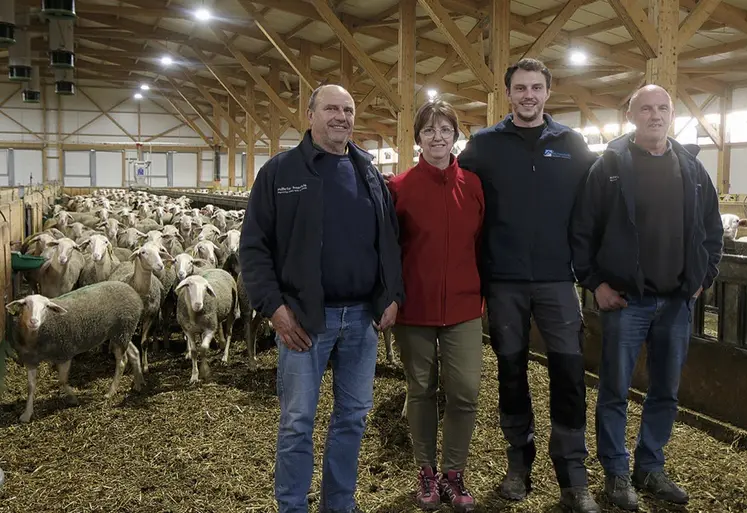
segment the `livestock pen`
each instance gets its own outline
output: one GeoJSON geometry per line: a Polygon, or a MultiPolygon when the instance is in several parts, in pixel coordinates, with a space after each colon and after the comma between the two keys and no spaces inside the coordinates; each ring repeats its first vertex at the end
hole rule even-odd
{"type": "MultiPolygon", "coordinates": [[[[104,398],[114,372],[110,354],[92,350],[73,359],[70,382],[78,394],[80,405],[71,407],[58,395],[53,368],[41,366],[34,419],[27,426],[17,422],[26,398],[26,374],[12,358],[7,364],[6,390],[0,401],[0,466],[6,473],[6,483],[0,491],[0,510],[15,513],[105,511],[150,512],[276,512],[273,497],[274,451],[279,408],[275,392],[276,351],[270,330],[260,334],[257,368],[251,370],[241,329],[234,330],[236,340],[226,365],[221,362],[222,351],[210,351],[211,379],[195,385],[189,383],[190,364],[183,356],[184,342],[178,327],[172,326],[169,344],[151,353],[145,389],[138,393],[128,391],[133,377],[128,370],[118,393],[110,401],[104,398]]],[[[549,429],[548,376],[537,344],[529,374],[536,414],[539,453],[534,472],[534,490],[525,502],[507,506],[494,492],[505,468],[505,444],[498,428],[496,361],[488,344],[484,346],[479,414],[466,477],[482,511],[550,512],[556,507],[557,487],[547,452],[549,429]]],[[[666,451],[672,475],[692,493],[687,511],[734,512],[747,510],[747,457],[740,418],[730,419],[735,427],[684,409],[666,451]]],[[[406,421],[399,416],[405,397],[401,366],[387,363],[382,346],[375,381],[375,399],[361,453],[358,498],[364,512],[417,512],[411,491],[414,465],[406,421]]],[[[692,351],[689,365],[714,379],[697,381],[691,389],[703,392],[738,372],[741,343],[730,338],[732,321],[715,322],[716,339],[705,338],[698,315],[694,338],[706,347],[692,351]],[[717,363],[703,354],[734,350],[717,361],[729,361],[728,372],[712,368],[717,363]]],[[[247,197],[198,191],[129,191],[140,198],[169,197],[171,202],[184,195],[201,208],[239,208],[247,197]]],[[[602,500],[603,472],[595,459],[594,422],[595,388],[587,388],[587,421],[591,489],[602,500]]],[[[324,376],[315,432],[315,454],[320,462],[332,400],[331,378],[324,376]]],[[[728,267],[742,264],[728,256],[721,277],[724,304],[742,304],[739,272],[728,267]]],[[[595,335],[593,304],[585,300],[588,368],[593,371],[595,335]]],[[[641,412],[639,403],[630,403],[629,444],[633,444],[641,412]]],[[[714,388],[733,409],[738,409],[740,389],[714,388]]],[[[316,471],[309,499],[312,511],[318,505],[320,471],[316,471]]],[[[5,250],[31,233],[14,231],[3,243],[5,250]]],[[[85,199],[95,191],[65,189],[65,204],[76,194],[85,199]]],[[[644,499],[642,511],[666,511],[665,505],[644,499]]],[[[713,397],[703,409],[715,418],[721,413],[707,408],[719,402],[713,397]]],[[[0,223],[0,234],[10,228],[0,223]]]]}

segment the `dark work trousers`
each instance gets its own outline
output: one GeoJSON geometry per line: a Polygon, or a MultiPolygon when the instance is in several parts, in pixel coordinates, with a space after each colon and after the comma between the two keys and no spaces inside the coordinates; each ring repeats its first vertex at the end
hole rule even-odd
{"type": "Polygon", "coordinates": [[[519,282],[497,281],[488,285],[487,301],[491,344],[498,359],[500,426],[509,445],[506,453],[511,471],[530,472],[536,453],[534,434],[534,416],[527,376],[529,344],[530,319],[532,315],[546,345],[550,386],[550,409],[551,427],[549,451],[559,485],[563,488],[587,485],[587,475],[584,461],[588,455],[585,442],[586,410],[584,372],[582,352],[582,320],[579,298],[573,282],[519,282]]]}

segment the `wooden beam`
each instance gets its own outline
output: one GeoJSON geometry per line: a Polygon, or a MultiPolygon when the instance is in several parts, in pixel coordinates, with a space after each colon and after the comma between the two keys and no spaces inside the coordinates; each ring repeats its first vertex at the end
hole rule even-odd
{"type": "MultiPolygon", "coordinates": [[[[618,16],[645,57],[651,59],[657,57],[658,40],[656,22],[649,21],[646,14],[641,6],[637,2],[637,0],[609,0],[609,2],[618,16]]],[[[659,29],[662,28],[659,21],[659,29]]]]}
{"type": "MultiPolygon", "coordinates": [[[[310,98],[312,91],[316,86],[312,87],[299,77],[299,95],[298,99],[299,105],[297,111],[299,119],[299,123],[301,128],[299,131],[302,136],[309,127],[308,117],[306,115],[310,98]]],[[[310,69],[311,51],[308,42],[302,39],[299,58],[300,64],[310,69]]]]}
{"type": "Polygon", "coordinates": [[[569,0],[553,20],[550,24],[548,24],[542,33],[535,41],[521,58],[537,58],[548,45],[559,34],[563,27],[581,5],[584,0],[569,0]]]}
{"type": "MultiPolygon", "coordinates": [[[[243,9],[252,17],[252,20],[286,61],[294,70],[300,79],[306,81],[311,74],[311,69],[302,65],[285,41],[288,37],[279,34],[271,28],[262,14],[247,0],[238,0],[243,9]]],[[[307,82],[306,85],[313,88],[313,84],[307,82]]]]}
{"type": "MultiPolygon", "coordinates": [[[[222,134],[220,130],[207,115],[200,110],[183,92],[181,89],[171,77],[165,76],[166,79],[172,86],[185,102],[213,132],[214,136],[217,136],[224,144],[228,144],[227,138],[222,134]]],[[[219,140],[213,139],[211,146],[220,144],[219,140]]]]}
{"type": "MultiPolygon", "coordinates": [[[[310,0],[319,14],[327,23],[338,37],[341,42],[356,59],[360,65],[364,67],[369,75],[377,86],[387,98],[394,108],[398,110],[401,108],[401,101],[399,97],[392,88],[378,68],[348,30],[337,17],[325,0],[310,0]]],[[[385,30],[380,28],[375,30],[385,30]]]]}
{"type": "MultiPolygon", "coordinates": [[[[716,95],[710,95],[699,107],[701,111],[705,111],[716,98],[716,95]]],[[[675,139],[679,137],[691,124],[694,121],[698,122],[695,118],[691,118],[675,135],[675,139]]],[[[721,140],[724,140],[723,136],[721,140]]]]}
{"type": "Polygon", "coordinates": [[[420,5],[428,14],[467,66],[487,90],[492,90],[493,86],[493,74],[483,61],[480,60],[479,56],[470,44],[465,35],[451,18],[449,13],[439,0],[419,0],[420,5]]]}
{"type": "Polygon", "coordinates": [[[722,142],[722,146],[718,151],[717,186],[718,192],[722,194],[728,194],[730,191],[730,175],[731,153],[731,144],[727,143],[726,124],[726,116],[732,111],[733,89],[729,88],[725,96],[720,99],[720,114],[719,135],[722,142]]]}
{"type": "Polygon", "coordinates": [[[159,91],[157,92],[164,100],[168,102],[184,121],[208,146],[212,146],[214,143],[197,125],[180,107],[169,98],[165,96],[159,91]]]}
{"type": "MultiPolygon", "coordinates": [[[[251,188],[254,182],[255,170],[255,141],[246,145],[246,160],[244,178],[245,187],[247,190],[251,188]]],[[[247,83],[245,90],[246,102],[250,105],[254,105],[254,90],[251,84],[247,83]]],[[[245,129],[247,133],[253,135],[255,132],[254,125],[254,121],[250,116],[246,116],[245,125],[245,129]]]]}
{"type": "MultiPolygon", "coordinates": [[[[366,94],[361,101],[356,107],[356,113],[360,114],[366,111],[375,99],[379,92],[378,88],[374,85],[366,94]]],[[[385,77],[388,81],[398,70],[398,63],[394,63],[386,73],[385,77]]]]}
{"type": "MultiPolygon", "coordinates": [[[[229,116],[227,112],[222,108],[218,100],[204,87],[198,83],[194,83],[200,93],[213,105],[214,110],[220,118],[226,119],[230,129],[231,127],[248,145],[250,142],[249,136],[244,131],[242,127],[237,123],[233,117],[229,116]]],[[[188,80],[194,80],[194,75],[185,68],[182,68],[182,72],[188,80]]],[[[230,146],[231,142],[230,135],[226,142],[226,147],[230,146]]],[[[216,124],[220,131],[220,124],[216,123],[216,124]]],[[[250,141],[253,142],[253,137],[250,141]]]]}
{"type": "MultiPolygon", "coordinates": [[[[234,126],[236,123],[236,102],[230,98],[228,99],[227,112],[228,118],[232,120],[234,123],[229,122],[229,129],[228,134],[229,144],[227,148],[228,187],[236,187],[236,132],[234,126]]],[[[254,139],[253,134],[246,134],[248,139],[245,144],[250,145],[254,143],[254,139]]]]}
{"type": "MultiPolygon", "coordinates": [[[[101,111],[98,115],[89,121],[75,129],[74,131],[66,135],[62,140],[63,142],[72,136],[78,133],[91,124],[105,115],[104,111],[101,111]]],[[[123,103],[130,100],[130,96],[124,98],[116,104],[107,110],[106,112],[109,112],[123,103]]]]}
{"type": "Polygon", "coordinates": [[[269,132],[269,128],[264,124],[252,105],[244,101],[243,97],[238,92],[230,83],[227,76],[223,72],[219,71],[215,65],[208,60],[206,55],[198,47],[192,47],[192,49],[205,66],[213,75],[228,93],[254,121],[260,128],[265,135],[269,132]]]}
{"type": "MultiPolygon", "coordinates": [[[[282,134],[280,134],[280,121],[276,106],[270,103],[270,118],[269,123],[270,131],[269,138],[270,142],[269,153],[271,157],[280,152],[280,138],[282,134]]],[[[279,71],[277,67],[270,69],[268,80],[270,86],[276,90],[279,86],[279,71]]],[[[297,119],[294,115],[294,119],[297,119]]]]}
{"type": "Polygon", "coordinates": [[[90,101],[96,108],[122,131],[126,135],[134,142],[137,142],[137,139],[131,134],[105,110],[101,108],[99,104],[88,95],[82,87],[78,87],[78,91],[90,101]]]}
{"type": "Polygon", "coordinates": [[[354,78],[353,67],[353,61],[352,56],[345,46],[341,44],[340,51],[340,85],[347,90],[351,92],[354,78]]]}
{"type": "Polygon", "coordinates": [[[490,43],[490,52],[493,80],[492,88],[488,96],[487,115],[487,125],[491,126],[501,121],[510,111],[506,94],[506,89],[503,79],[505,72],[509,65],[510,35],[510,0],[491,0],[490,43]]]}
{"type": "MultiPolygon", "coordinates": [[[[564,5],[556,5],[554,7],[542,10],[524,17],[524,21],[526,24],[530,24],[541,21],[552,16],[556,15],[563,9],[564,5]]],[[[597,2],[599,0],[584,0],[582,6],[597,2]]]]}
{"type": "Polygon", "coordinates": [[[414,129],[415,70],[416,60],[415,52],[416,38],[416,12],[417,0],[399,0],[399,45],[398,68],[398,91],[402,101],[402,106],[397,115],[397,133],[398,163],[396,169],[397,174],[403,173],[413,165],[415,138],[414,129]]]}
{"type": "MultiPolygon", "coordinates": [[[[586,118],[590,123],[598,129],[602,138],[605,143],[610,140],[604,135],[603,126],[600,121],[596,115],[586,102],[579,98],[573,97],[574,100],[577,104],[581,112],[582,116],[586,118]]],[[[583,122],[582,127],[583,129],[583,122]]]]}
{"type": "Polygon", "coordinates": [[[678,52],[682,52],[687,45],[689,41],[706,21],[710,18],[712,14],[720,4],[722,0],[700,0],[691,12],[687,16],[680,26],[678,33],[678,52]]]}
{"type": "Polygon", "coordinates": [[[277,89],[273,89],[267,82],[261,74],[247,59],[240,50],[237,49],[233,43],[231,43],[225,33],[221,30],[211,26],[211,28],[218,38],[224,43],[226,47],[236,59],[242,67],[254,80],[268,97],[273,105],[278,108],[280,114],[288,119],[292,119],[293,127],[301,131],[300,123],[297,115],[290,111],[290,110],[277,93],[277,89]]]}
{"type": "Polygon", "coordinates": [[[646,64],[646,72],[645,79],[647,84],[655,84],[664,88],[670,95],[672,99],[677,98],[678,38],[679,12],[678,0],[649,0],[649,20],[657,25],[657,41],[655,57],[648,60],[646,64]]]}
{"type": "Polygon", "coordinates": [[[688,93],[684,91],[684,88],[679,88],[678,95],[693,116],[697,119],[699,124],[703,127],[720,151],[723,149],[722,141],[718,133],[706,119],[703,113],[688,93]]]}

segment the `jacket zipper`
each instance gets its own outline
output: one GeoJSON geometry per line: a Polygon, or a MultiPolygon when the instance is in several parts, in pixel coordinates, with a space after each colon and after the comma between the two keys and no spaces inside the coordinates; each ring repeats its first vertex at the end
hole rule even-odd
{"type": "Polygon", "coordinates": [[[448,180],[445,174],[442,188],[443,192],[444,206],[446,217],[446,233],[444,241],[445,242],[444,253],[444,261],[442,289],[442,314],[441,316],[442,326],[445,326],[446,315],[446,286],[448,263],[449,233],[449,213],[447,193],[447,188],[448,180]]]}

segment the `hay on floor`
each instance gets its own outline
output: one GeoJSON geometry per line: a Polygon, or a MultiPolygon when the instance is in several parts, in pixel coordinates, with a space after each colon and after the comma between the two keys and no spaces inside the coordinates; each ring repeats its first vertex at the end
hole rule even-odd
{"type": "MultiPolygon", "coordinates": [[[[7,473],[5,486],[0,492],[0,511],[12,513],[113,511],[136,512],[276,512],[273,496],[273,472],[278,410],[275,388],[276,350],[270,349],[260,353],[260,369],[248,372],[239,342],[228,366],[222,366],[217,351],[211,363],[213,383],[189,386],[190,364],[176,351],[154,353],[146,391],[138,396],[128,393],[132,375],[126,374],[119,395],[109,402],[103,399],[113,373],[112,355],[93,352],[74,359],[70,379],[81,400],[80,406],[68,407],[58,395],[54,372],[45,365],[40,370],[35,416],[30,426],[17,424],[26,398],[26,373],[14,362],[8,362],[8,389],[0,404],[0,466],[7,473]]],[[[534,489],[527,501],[507,506],[494,492],[506,466],[503,440],[497,428],[497,390],[495,357],[485,346],[479,413],[466,480],[480,505],[478,511],[555,512],[559,493],[547,454],[548,428],[548,382],[546,369],[533,361],[529,367],[536,414],[538,455],[533,475],[534,489]]],[[[374,406],[361,452],[358,499],[363,511],[385,513],[418,511],[413,502],[414,467],[406,422],[398,417],[405,397],[401,369],[380,363],[377,372],[374,406]]],[[[692,501],[686,511],[720,513],[747,511],[747,454],[686,425],[678,424],[667,450],[671,474],[690,491],[692,501]]],[[[330,375],[325,376],[315,432],[315,451],[320,464],[328,417],[332,406],[330,375]]],[[[595,496],[603,489],[603,474],[594,457],[594,390],[589,390],[588,433],[590,481],[595,496]]],[[[629,441],[631,448],[640,419],[640,405],[630,404],[629,441]]],[[[310,511],[316,511],[321,467],[319,463],[312,487],[310,511]]],[[[668,511],[664,506],[644,498],[641,512],[668,511]]],[[[382,344],[379,362],[385,361],[382,344]]]]}

